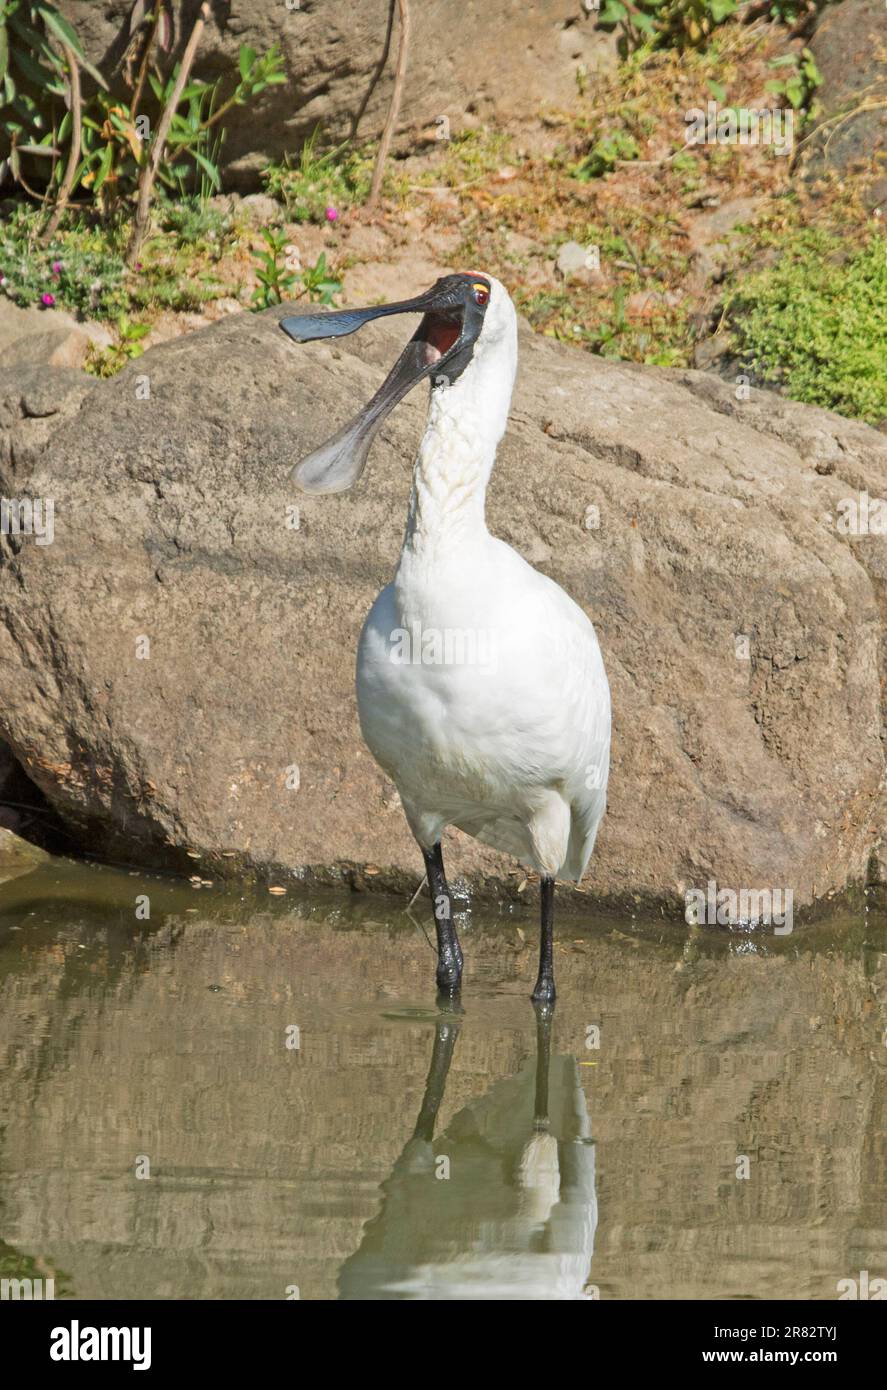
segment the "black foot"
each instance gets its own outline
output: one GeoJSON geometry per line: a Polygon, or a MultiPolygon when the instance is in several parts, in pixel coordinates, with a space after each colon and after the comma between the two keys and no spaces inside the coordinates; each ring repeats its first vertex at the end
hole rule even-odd
{"type": "Polygon", "coordinates": [[[462,1005],[460,990],[457,986],[455,992],[444,991],[438,990],[436,1001],[437,1008],[441,1016],[448,1020],[455,1020],[458,1028],[458,1021],[464,1014],[464,1009],[462,1005]]]}

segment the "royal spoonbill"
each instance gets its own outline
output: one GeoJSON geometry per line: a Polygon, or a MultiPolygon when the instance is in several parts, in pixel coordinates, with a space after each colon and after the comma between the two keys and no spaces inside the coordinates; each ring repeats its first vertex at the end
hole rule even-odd
{"type": "Polygon", "coordinates": [[[377,393],[349,423],[296,466],[293,477],[307,493],[333,493],[352,487],[362,474],[374,436],[393,407],[423,378],[431,381],[430,406],[415,465],[404,540],[394,579],[377,597],[359,639],[356,695],[363,736],[375,758],[397,786],[407,819],[424,857],[437,934],[437,985],[445,995],[459,992],[463,962],[441,850],[441,831],[450,824],[526,864],[541,878],[540,962],[533,1000],[554,1003],[553,916],[555,879],[579,880],[585,871],[605,808],[611,721],[608,683],[594,628],[584,611],[557,585],[486,528],[485,495],[498,444],[506,428],[517,363],[517,321],[506,289],[489,274],[471,272],[446,275],[417,298],[361,309],[286,317],[280,325],[297,342],[344,336],[382,315],[421,313],[421,323],[377,393]]]}

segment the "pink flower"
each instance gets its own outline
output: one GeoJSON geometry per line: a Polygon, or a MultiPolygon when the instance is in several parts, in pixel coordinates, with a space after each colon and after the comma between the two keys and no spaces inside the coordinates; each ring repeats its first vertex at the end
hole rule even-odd
{"type": "Polygon", "coordinates": [[[51,270],[53,275],[58,276],[62,269],[62,263],[59,261],[55,261],[52,263],[51,270]]]}
{"type": "Polygon", "coordinates": [[[46,307],[51,307],[55,305],[55,298],[53,294],[49,293],[43,293],[41,296],[41,303],[46,307]]]}
{"type": "Polygon", "coordinates": [[[328,222],[334,222],[338,220],[339,215],[336,207],[328,206],[325,211],[325,215],[328,222]]]}

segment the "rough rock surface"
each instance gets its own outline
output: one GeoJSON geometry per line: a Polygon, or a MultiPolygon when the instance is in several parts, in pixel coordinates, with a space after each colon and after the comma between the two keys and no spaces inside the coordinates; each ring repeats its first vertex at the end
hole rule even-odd
{"type": "MultiPolygon", "coordinates": [[[[239,45],[248,43],[260,53],[279,45],[290,82],[268,89],[259,100],[239,110],[231,124],[223,155],[230,177],[241,186],[256,186],[258,170],[268,161],[294,151],[318,124],[336,141],[347,137],[368,91],[373,88],[358,130],[361,136],[379,136],[390,101],[397,43],[396,31],[383,74],[374,80],[384,49],[389,0],[304,0],[292,8],[282,0],[233,0],[213,7],[213,18],[204,35],[195,66],[196,75],[209,78],[236,72],[239,45]]],[[[425,0],[411,7],[411,38],[407,76],[398,129],[399,139],[411,142],[423,132],[435,139],[437,117],[446,116],[454,133],[495,111],[499,121],[536,114],[541,103],[563,104],[575,97],[577,68],[593,69],[614,59],[615,37],[596,29],[594,12],[587,13],[578,0],[458,0],[425,0]]],[[[75,24],[90,58],[109,73],[120,56],[119,33],[131,10],[131,1],[62,0],[60,8],[75,24]]],[[[199,3],[191,0],[183,6],[187,18],[176,38],[176,53],[181,53],[199,3]]]]}
{"type": "Polygon", "coordinates": [[[106,347],[113,341],[113,336],[105,325],[92,322],[81,322],[67,312],[57,309],[22,308],[0,296],[0,368],[31,364],[44,364],[52,367],[77,369],[83,367],[91,346],[106,347]]]}
{"type": "Polygon", "coordinates": [[[0,825],[0,885],[28,873],[41,864],[49,861],[49,856],[35,845],[21,838],[8,828],[0,825]]]}
{"type": "MultiPolygon", "coordinates": [[[[404,887],[418,883],[421,864],[393,790],[360,741],[353,690],[354,649],[366,611],[395,565],[425,401],[417,391],[389,418],[359,489],[337,497],[303,498],[286,479],[289,466],[369,397],[404,339],[404,324],[378,324],[336,345],[295,346],[278,330],[279,311],[241,315],[151,350],[108,383],[33,367],[0,372],[0,496],[54,498],[55,542],[40,548],[33,537],[0,537],[0,734],[85,848],[122,861],[187,868],[209,877],[251,870],[280,883],[290,875],[404,887]]],[[[883,535],[844,536],[836,524],[842,499],[887,496],[887,439],[871,428],[760,391],[738,400],[731,386],[696,371],[665,371],[608,362],[523,332],[519,384],[488,503],[491,528],[566,587],[596,621],[611,682],[615,717],[610,803],[585,888],[614,901],[646,896],[675,903],[688,886],[791,887],[798,906],[863,878],[883,820],[882,678],[887,576],[883,535]]],[[[456,833],[449,854],[452,874],[498,892],[517,866],[456,833]]]]}
{"type": "Polygon", "coordinates": [[[887,69],[884,62],[884,6],[880,0],[844,0],[841,4],[827,6],[822,12],[810,45],[823,80],[816,94],[820,109],[819,128],[810,143],[804,161],[809,171],[815,174],[825,168],[841,173],[871,169],[880,151],[882,175],[874,181],[868,200],[871,206],[887,204],[887,174],[883,162],[887,124],[887,69]]]}

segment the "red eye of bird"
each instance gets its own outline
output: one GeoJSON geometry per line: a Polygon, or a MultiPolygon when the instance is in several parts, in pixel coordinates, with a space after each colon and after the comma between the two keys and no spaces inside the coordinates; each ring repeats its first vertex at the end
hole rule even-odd
{"type": "Polygon", "coordinates": [[[473,297],[476,303],[481,306],[486,305],[489,300],[490,296],[489,290],[476,285],[473,289],[473,297]]]}

